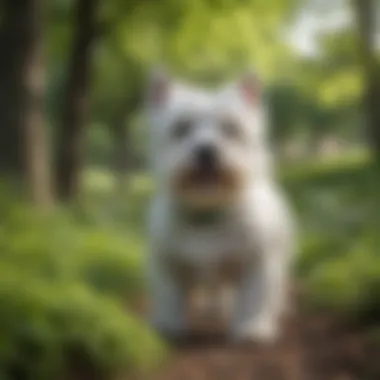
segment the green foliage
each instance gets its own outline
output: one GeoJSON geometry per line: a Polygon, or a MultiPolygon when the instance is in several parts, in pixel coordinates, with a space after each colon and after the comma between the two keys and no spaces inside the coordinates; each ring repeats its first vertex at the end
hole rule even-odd
{"type": "Polygon", "coordinates": [[[348,29],[332,34],[323,35],[321,39],[322,51],[322,57],[320,60],[320,67],[321,81],[318,92],[319,99],[328,107],[356,104],[362,95],[363,87],[361,72],[361,63],[358,54],[357,41],[352,30],[348,29]]]}
{"type": "Polygon", "coordinates": [[[298,169],[293,173],[289,170],[284,177],[289,191],[293,197],[302,221],[301,231],[302,241],[301,253],[296,268],[306,292],[305,297],[306,304],[314,308],[333,311],[348,318],[364,322],[369,318],[373,319],[380,315],[380,294],[379,289],[380,262],[378,253],[380,244],[378,229],[380,225],[378,195],[380,187],[380,177],[376,168],[372,168],[364,157],[358,156],[354,159],[332,163],[320,164],[310,168],[298,169]]]}
{"type": "Polygon", "coordinates": [[[3,236],[1,241],[2,255],[2,261],[19,266],[21,271],[31,272],[47,278],[59,278],[63,280],[82,280],[111,289],[113,295],[127,297],[128,293],[141,286],[141,279],[137,277],[139,270],[139,256],[141,249],[141,243],[127,232],[124,236],[116,234],[95,222],[88,225],[78,225],[73,218],[68,215],[41,216],[24,205],[14,205],[2,230],[3,236]],[[109,284],[105,279],[101,280],[99,272],[106,277],[107,269],[116,272],[109,275],[109,284]]]}
{"type": "MultiPolygon", "coordinates": [[[[243,1],[239,0],[155,1],[131,1],[112,0],[99,3],[98,16],[98,29],[94,46],[91,124],[107,130],[102,134],[104,145],[99,139],[100,131],[91,129],[89,135],[90,154],[91,164],[109,164],[112,159],[112,136],[115,125],[123,124],[129,131],[131,127],[131,116],[141,104],[147,71],[156,63],[164,63],[176,74],[207,85],[212,85],[233,76],[252,65],[266,78],[276,77],[288,65],[290,70],[291,54],[283,40],[278,37],[293,11],[298,4],[298,0],[285,0],[267,1],[255,0],[243,1]]],[[[47,26],[49,32],[47,36],[48,70],[47,107],[53,129],[60,116],[59,111],[62,100],[62,85],[65,81],[67,60],[73,29],[73,1],[62,1],[54,0],[52,4],[47,26]]],[[[141,149],[133,150],[136,144],[132,143],[130,147],[132,155],[141,155],[141,149]]]]}
{"type": "Polygon", "coordinates": [[[368,318],[377,318],[380,312],[380,295],[379,291],[380,261],[378,257],[375,253],[377,245],[366,243],[361,247],[347,252],[338,254],[336,258],[331,258],[331,251],[328,259],[315,267],[311,272],[307,282],[311,304],[315,307],[321,307],[326,308],[340,314],[344,314],[350,318],[366,320],[368,318]]]}
{"type": "MultiPolygon", "coordinates": [[[[94,68],[93,72],[91,126],[88,139],[89,151],[89,161],[93,164],[111,165],[114,159],[114,133],[121,125],[130,132],[127,136],[129,152],[133,164],[142,162],[144,147],[139,119],[147,71],[156,63],[165,63],[175,74],[204,85],[214,85],[237,76],[248,67],[255,67],[268,88],[275,140],[281,143],[298,136],[314,141],[332,132],[351,137],[356,135],[362,126],[358,101],[362,89],[355,37],[352,30],[320,35],[320,56],[306,58],[291,50],[283,36],[303,3],[298,0],[279,0],[273,1],[251,0],[212,0],[182,1],[164,0],[159,2],[150,0],[144,2],[114,0],[100,3],[98,15],[99,28],[94,45],[94,68]]],[[[53,131],[62,97],[62,84],[65,80],[63,73],[72,31],[72,15],[73,1],[55,1],[48,22],[48,78],[47,107],[53,131]]]]}
{"type": "Polygon", "coordinates": [[[146,370],[158,364],[164,358],[165,348],[159,339],[142,320],[134,316],[127,309],[140,298],[145,285],[142,280],[141,261],[142,242],[140,238],[120,229],[114,229],[103,220],[101,212],[88,213],[75,207],[75,212],[64,210],[45,215],[2,192],[0,199],[2,218],[0,226],[0,294],[2,312],[0,318],[0,368],[5,371],[2,378],[49,379],[69,379],[77,370],[93,373],[93,378],[106,379],[122,371],[146,370]]]}
{"type": "Polygon", "coordinates": [[[80,283],[47,283],[33,276],[21,275],[14,269],[5,266],[1,268],[0,296],[2,303],[2,314],[0,318],[1,342],[0,352],[2,365],[11,376],[33,379],[69,378],[70,370],[74,370],[75,366],[85,366],[100,379],[123,370],[146,369],[156,364],[162,356],[163,351],[160,343],[139,320],[127,314],[120,304],[109,298],[101,297],[80,283]]]}

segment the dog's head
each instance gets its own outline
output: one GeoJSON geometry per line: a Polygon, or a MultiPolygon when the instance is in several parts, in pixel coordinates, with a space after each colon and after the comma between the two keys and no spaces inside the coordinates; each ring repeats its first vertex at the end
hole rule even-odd
{"type": "Polygon", "coordinates": [[[251,182],[266,173],[268,161],[266,144],[264,116],[259,82],[253,74],[247,74],[237,82],[212,92],[182,84],[173,80],[161,71],[155,71],[150,80],[147,106],[151,131],[151,156],[153,169],[159,186],[176,198],[193,206],[208,207],[223,204],[232,200],[251,182]]]}

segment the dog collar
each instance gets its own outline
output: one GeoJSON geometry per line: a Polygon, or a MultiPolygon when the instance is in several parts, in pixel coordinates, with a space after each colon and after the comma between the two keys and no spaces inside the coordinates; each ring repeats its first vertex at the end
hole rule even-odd
{"type": "Polygon", "coordinates": [[[183,220],[190,224],[195,226],[202,225],[202,226],[207,225],[215,224],[222,218],[225,213],[225,208],[215,208],[208,210],[197,210],[185,208],[181,208],[181,216],[183,220]]]}

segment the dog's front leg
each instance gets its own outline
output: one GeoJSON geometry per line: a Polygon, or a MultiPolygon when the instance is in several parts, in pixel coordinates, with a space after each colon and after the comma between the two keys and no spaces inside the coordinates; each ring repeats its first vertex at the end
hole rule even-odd
{"type": "Polygon", "coordinates": [[[236,341],[271,341],[277,337],[279,325],[279,318],[283,310],[287,292],[287,261],[282,252],[272,252],[267,255],[262,255],[258,263],[249,270],[243,278],[239,286],[237,293],[235,316],[232,323],[231,331],[232,339],[236,341]]]}
{"type": "Polygon", "coordinates": [[[162,333],[177,337],[183,333],[186,327],[185,314],[185,303],[183,291],[181,287],[176,281],[165,262],[159,260],[156,259],[151,261],[148,266],[148,282],[151,299],[151,313],[150,315],[151,323],[162,333]]]}

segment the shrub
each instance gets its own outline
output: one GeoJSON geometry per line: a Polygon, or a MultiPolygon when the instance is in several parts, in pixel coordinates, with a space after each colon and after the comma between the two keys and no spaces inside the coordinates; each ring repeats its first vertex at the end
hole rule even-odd
{"type": "Polygon", "coordinates": [[[116,228],[94,218],[86,221],[80,220],[69,210],[62,210],[44,215],[23,203],[1,195],[0,204],[5,206],[0,225],[0,378],[4,380],[18,378],[38,380],[43,379],[69,379],[74,372],[90,372],[94,379],[111,379],[113,375],[121,371],[137,371],[151,368],[163,358],[166,350],[165,346],[143,321],[129,312],[127,306],[140,296],[145,287],[142,280],[141,261],[142,239],[131,231],[127,224],[116,228]]]}
{"type": "Polygon", "coordinates": [[[142,322],[128,314],[121,305],[110,298],[101,296],[80,283],[48,283],[34,277],[21,277],[15,271],[3,266],[0,272],[0,295],[2,310],[0,318],[0,358],[5,374],[11,378],[40,379],[60,379],[70,378],[70,372],[81,368],[99,378],[106,378],[124,370],[148,369],[160,361],[164,353],[164,348],[157,338],[142,322]]]}
{"type": "Polygon", "coordinates": [[[334,312],[363,323],[380,316],[380,259],[379,254],[380,240],[378,232],[380,227],[380,204],[378,198],[380,187],[380,178],[376,170],[371,169],[368,165],[354,166],[347,165],[344,170],[333,170],[328,166],[325,174],[321,165],[316,175],[305,170],[287,183],[297,206],[302,224],[302,237],[301,252],[297,261],[297,273],[306,290],[305,300],[307,305],[329,312],[334,312]]]}

